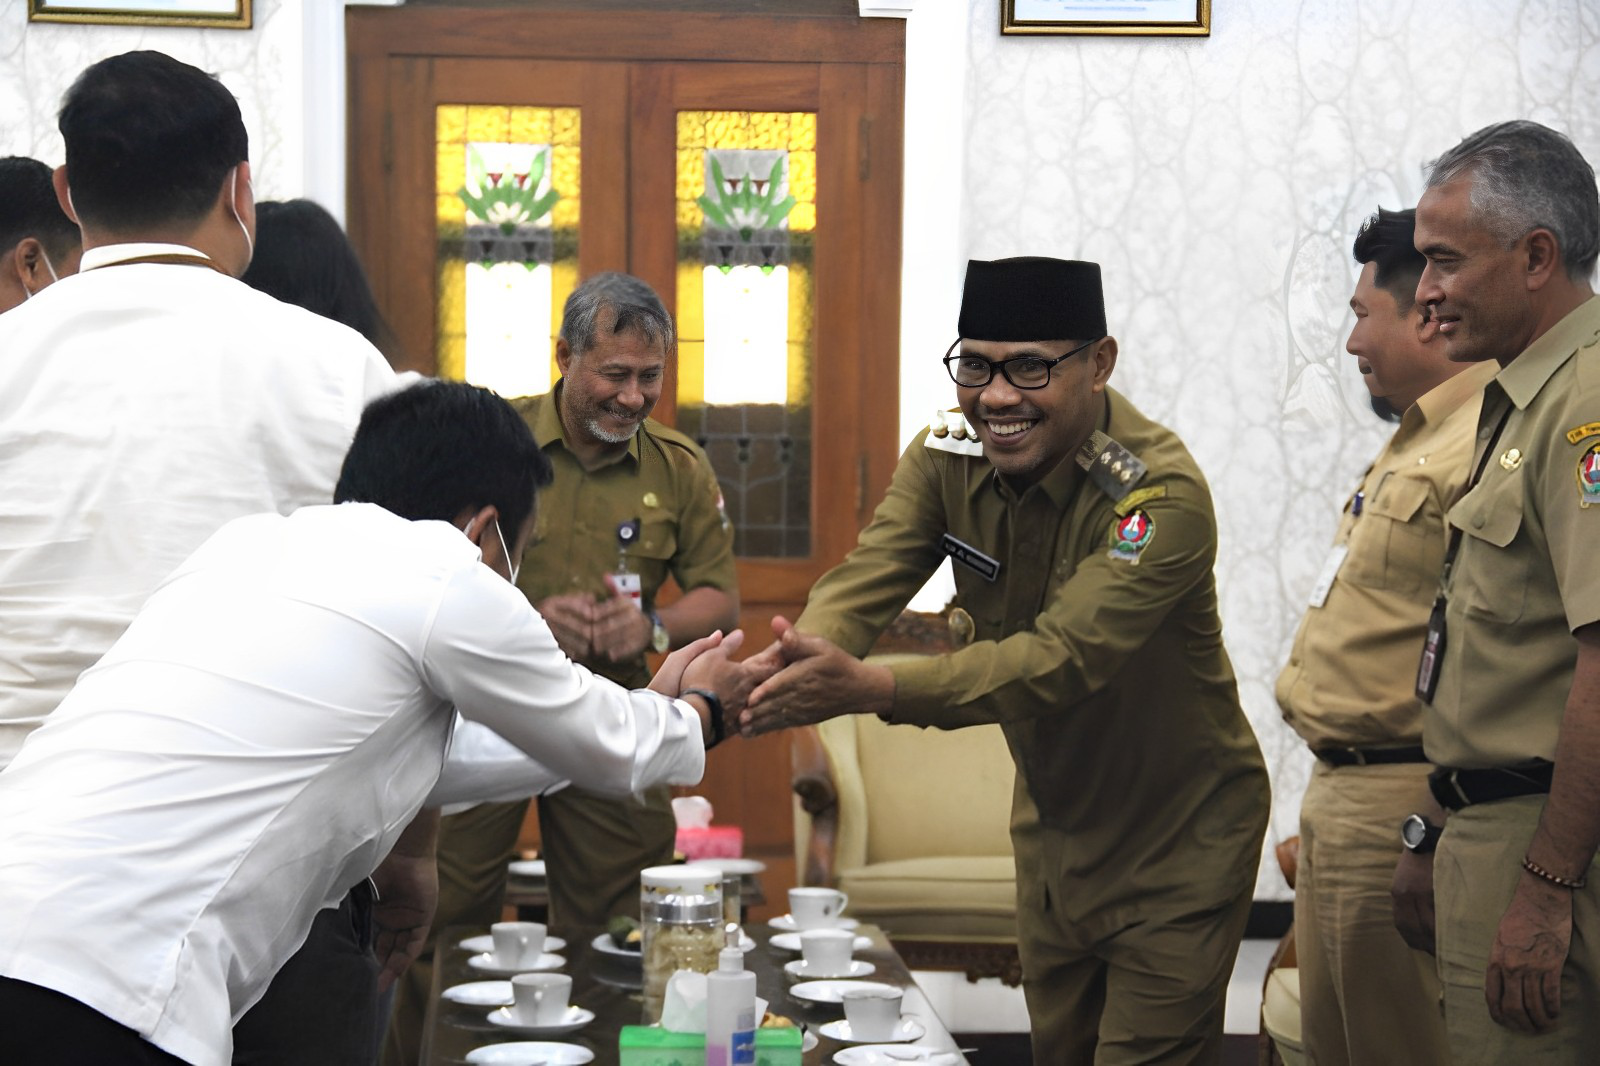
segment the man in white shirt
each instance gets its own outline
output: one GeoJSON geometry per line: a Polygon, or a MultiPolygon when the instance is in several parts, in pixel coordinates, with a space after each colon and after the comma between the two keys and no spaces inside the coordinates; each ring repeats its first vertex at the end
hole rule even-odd
{"type": "Polygon", "coordinates": [[[589,787],[625,793],[658,783],[693,784],[703,774],[705,746],[717,742],[756,678],[728,658],[738,639],[707,638],[670,657],[649,690],[625,690],[569,662],[541,617],[509,581],[533,530],[534,484],[549,481],[549,466],[516,411],[486,389],[428,381],[376,401],[363,418],[340,478],[335,505],[247,517],[227,524],[159,587],[129,629],[25,744],[0,782],[0,1062],[142,1061],[222,1066],[232,1057],[232,1026],[303,939],[314,914],[372,872],[435,788],[456,710],[528,751],[553,772],[589,787]]]}
{"type": "Polygon", "coordinates": [[[22,304],[63,276],[75,273],[81,251],[81,235],[76,225],[62,211],[53,188],[50,167],[28,157],[0,157],[0,313],[22,304]]]}

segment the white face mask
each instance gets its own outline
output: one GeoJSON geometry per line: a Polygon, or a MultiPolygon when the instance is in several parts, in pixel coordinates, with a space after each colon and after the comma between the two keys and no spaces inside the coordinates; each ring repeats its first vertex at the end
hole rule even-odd
{"type": "MultiPolygon", "coordinates": [[[[503,556],[506,560],[509,568],[510,582],[515,585],[520,569],[520,560],[513,562],[512,557],[497,518],[493,519],[495,532],[500,543],[503,556]]],[[[472,528],[470,522],[464,531],[470,540],[472,528]]]]}

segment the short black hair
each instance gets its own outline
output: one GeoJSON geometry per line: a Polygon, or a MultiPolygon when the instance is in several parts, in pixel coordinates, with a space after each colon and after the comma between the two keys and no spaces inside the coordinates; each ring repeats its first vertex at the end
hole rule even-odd
{"type": "Polygon", "coordinates": [[[33,237],[41,242],[50,256],[59,262],[82,243],[80,230],[60,207],[53,185],[51,168],[37,160],[25,157],[9,156],[0,159],[0,253],[8,252],[26,237],[33,237]]]}
{"type": "Polygon", "coordinates": [[[502,531],[509,544],[532,512],[536,489],[550,483],[552,467],[524,421],[508,403],[492,391],[464,383],[426,380],[376,399],[366,407],[342,466],[334,502],[372,502],[406,519],[452,521],[466,509],[493,505],[499,512],[502,531]]]}
{"type": "Polygon", "coordinates": [[[59,116],[73,207],[81,221],[117,231],[145,225],[199,221],[215,203],[224,175],[248,157],[248,138],[236,99],[215,77],[157,51],[137,51],[107,58],[88,67],[67,91],[59,116]]]}
{"type": "Polygon", "coordinates": [[[393,359],[394,337],[377,306],[365,272],[353,246],[331,214],[311,200],[258,201],[254,255],[241,280],[262,292],[351,327],[393,359]]]}
{"type": "Polygon", "coordinates": [[[1416,291],[1427,262],[1414,243],[1415,209],[1394,211],[1381,208],[1366,221],[1354,241],[1353,252],[1356,262],[1362,264],[1375,263],[1375,284],[1391,293],[1401,314],[1409,312],[1414,305],[1416,291]]]}

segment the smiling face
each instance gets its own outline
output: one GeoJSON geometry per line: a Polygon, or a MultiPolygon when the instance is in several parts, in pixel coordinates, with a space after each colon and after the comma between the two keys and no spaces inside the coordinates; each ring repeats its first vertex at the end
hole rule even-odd
{"type": "Polygon", "coordinates": [[[1376,284],[1377,264],[1365,263],[1350,303],[1356,320],[1345,348],[1355,357],[1370,395],[1386,400],[1397,411],[1402,413],[1453,370],[1443,357],[1440,342],[1424,340],[1436,336],[1432,328],[1423,326],[1420,309],[1413,304],[1402,313],[1394,293],[1376,284]]]}
{"type": "Polygon", "coordinates": [[[1430,308],[1449,359],[1458,362],[1476,362],[1492,359],[1507,362],[1522,352],[1537,331],[1538,314],[1529,285],[1529,235],[1507,245],[1471,201],[1473,177],[1469,174],[1427,190],[1416,208],[1415,246],[1429,260],[1417,288],[1417,302],[1430,308]]]}
{"type": "Polygon", "coordinates": [[[660,342],[652,342],[638,329],[617,334],[603,328],[596,333],[594,345],[580,357],[573,355],[563,339],[557,343],[557,358],[564,382],[561,399],[563,423],[568,433],[583,445],[602,448],[624,444],[634,435],[655,406],[661,394],[667,357],[660,342]]]}
{"type": "MultiPolygon", "coordinates": [[[[1094,432],[1104,407],[1104,388],[1116,361],[1116,341],[1108,336],[1051,368],[1049,383],[1040,389],[1020,389],[1010,383],[998,367],[987,385],[972,387],[957,386],[959,404],[968,422],[976,429],[986,456],[999,473],[1025,487],[1036,483],[1079,447],[1094,432]]],[[[1056,358],[1085,342],[1079,341],[1002,342],[962,339],[960,353],[983,358],[995,364],[1023,357],[1056,358]]]]}

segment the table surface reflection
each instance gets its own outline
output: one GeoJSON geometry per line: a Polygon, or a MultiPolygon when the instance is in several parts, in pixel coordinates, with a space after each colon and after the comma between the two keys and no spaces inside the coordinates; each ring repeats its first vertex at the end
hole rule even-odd
{"type": "MultiPolygon", "coordinates": [[[[425,1026],[422,1062],[429,1066],[457,1066],[475,1047],[521,1040],[546,1040],[580,1045],[594,1051],[597,1065],[617,1062],[621,1027],[642,1022],[639,960],[607,954],[591,946],[600,929],[577,931],[554,927],[550,934],[567,940],[560,953],[567,961],[558,971],[573,976],[573,1004],[594,1012],[595,1020],[574,1032],[558,1036],[532,1036],[489,1023],[490,1008],[465,1006],[443,1000],[441,991],[462,983],[498,979],[468,966],[472,953],[459,946],[461,940],[489,932],[485,926],[448,927],[440,938],[425,1026]]],[[[789,996],[787,989],[800,980],[784,972],[784,964],[800,957],[770,945],[774,932],[764,923],[751,923],[745,929],[758,946],[746,954],[746,967],[757,975],[758,994],[769,1001],[769,1010],[788,1016],[819,1035],[818,1046],[804,1055],[805,1066],[832,1062],[835,1053],[847,1045],[820,1033],[820,1026],[843,1017],[839,1004],[817,1004],[789,996]]],[[[876,967],[868,979],[904,988],[903,1012],[919,1021],[927,1031],[915,1044],[954,1051],[957,1046],[898,955],[879,928],[865,924],[857,931],[871,940],[871,946],[854,955],[876,967]]]]}

